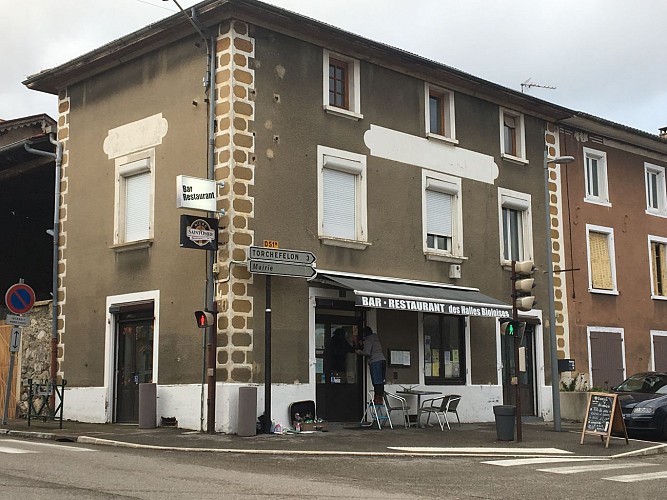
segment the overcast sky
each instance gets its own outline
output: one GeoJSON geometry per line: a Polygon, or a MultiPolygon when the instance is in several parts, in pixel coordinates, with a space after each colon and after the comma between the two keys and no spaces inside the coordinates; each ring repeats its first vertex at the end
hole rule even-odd
{"type": "MultiPolygon", "coordinates": [[[[533,96],[651,133],[667,125],[667,48],[665,42],[665,27],[667,23],[667,0],[336,0],[268,0],[273,4],[319,20],[357,34],[422,56],[518,91],[524,82],[556,88],[525,88],[533,96]]],[[[28,90],[21,83],[27,76],[62,64],[102,45],[177,12],[178,8],[172,0],[0,0],[0,118],[12,119],[44,112],[56,118],[56,96],[28,90]]],[[[177,0],[184,9],[195,4],[196,0],[177,0]]]]}

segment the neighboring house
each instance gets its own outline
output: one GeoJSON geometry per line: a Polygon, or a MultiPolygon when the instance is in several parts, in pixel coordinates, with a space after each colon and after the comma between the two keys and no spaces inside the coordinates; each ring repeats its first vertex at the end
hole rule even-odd
{"type": "Polygon", "coordinates": [[[31,326],[21,328],[21,346],[15,361],[14,381],[8,407],[9,418],[14,417],[16,407],[23,413],[27,407],[27,379],[45,382],[49,374],[51,327],[49,329],[53,270],[53,239],[46,231],[54,227],[55,148],[56,122],[45,113],[11,120],[0,120],[0,226],[4,240],[0,248],[0,344],[3,348],[0,357],[2,386],[0,390],[0,410],[4,410],[6,382],[11,355],[8,348],[12,334],[12,327],[4,324],[8,310],[5,303],[5,295],[10,286],[22,280],[33,288],[37,301],[36,307],[30,311],[31,326]],[[26,150],[26,145],[30,149],[50,153],[49,157],[26,150]]]}
{"type": "MultiPolygon", "coordinates": [[[[501,338],[498,319],[510,316],[511,260],[533,260],[540,270],[546,266],[543,158],[548,143],[550,156],[558,155],[558,133],[548,123],[571,117],[573,112],[453,69],[254,0],[205,1],[196,6],[197,18],[215,38],[215,74],[212,159],[216,179],[226,183],[217,193],[222,243],[215,260],[215,301],[218,308],[216,358],[216,430],[236,432],[239,388],[264,382],[266,277],[247,271],[249,247],[276,240],[281,248],[309,251],[317,256],[316,279],[272,277],[271,314],[272,346],[272,417],[286,425],[288,407],[293,401],[316,400],[319,416],[336,422],[360,419],[369,386],[363,360],[333,348],[334,331],[341,327],[350,341],[352,326],[370,325],[377,330],[389,360],[388,389],[418,384],[434,391],[462,394],[461,419],[469,421],[492,421],[493,405],[514,401],[511,377],[513,339],[501,338]]],[[[65,64],[30,77],[24,83],[30,88],[59,95],[59,138],[64,144],[60,244],[59,374],[68,380],[65,415],[75,420],[137,422],[139,383],[157,383],[157,417],[175,417],[181,427],[200,428],[204,419],[202,350],[205,345],[192,313],[205,307],[206,252],[179,248],[179,215],[190,211],[176,208],[176,176],[207,177],[209,118],[201,83],[209,62],[204,44],[183,14],[177,14],[65,64]]],[[[521,315],[526,322],[527,372],[521,377],[523,413],[548,417],[551,413],[549,353],[542,326],[547,299],[545,274],[536,274],[539,308],[521,315]]],[[[258,411],[265,406],[259,390],[258,411]]]]}
{"type": "Polygon", "coordinates": [[[575,156],[574,162],[551,171],[558,176],[558,194],[559,216],[552,229],[559,241],[558,259],[554,259],[556,269],[564,269],[555,275],[558,316],[559,357],[575,359],[576,372],[585,374],[588,385],[607,389],[619,383],[627,376],[640,371],[667,370],[667,198],[665,179],[667,163],[667,139],[643,132],[579,112],[575,117],[563,121],[560,130],[561,154],[575,156]]]}
{"type": "Polygon", "coordinates": [[[0,120],[0,223],[5,242],[0,247],[0,292],[3,307],[5,294],[8,288],[22,279],[34,289],[37,300],[51,299],[52,283],[52,260],[53,239],[45,232],[53,227],[55,159],[27,152],[25,146],[54,154],[55,148],[49,137],[55,138],[57,128],[55,120],[44,114],[9,120],[0,120]]]}

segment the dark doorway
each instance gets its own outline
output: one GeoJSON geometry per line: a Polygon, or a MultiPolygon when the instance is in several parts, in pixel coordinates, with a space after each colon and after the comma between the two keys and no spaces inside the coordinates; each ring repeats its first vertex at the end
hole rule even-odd
{"type": "Polygon", "coordinates": [[[151,304],[150,309],[144,308],[133,311],[120,311],[115,316],[116,331],[115,402],[115,422],[128,423],[137,423],[139,419],[139,384],[153,382],[153,309],[151,304]]]}
{"type": "Polygon", "coordinates": [[[521,371],[519,375],[519,384],[521,407],[521,415],[531,416],[535,415],[535,380],[536,380],[535,369],[534,324],[527,324],[522,337],[514,337],[505,335],[501,335],[502,341],[501,345],[502,353],[503,377],[503,403],[507,405],[516,405],[516,388],[511,379],[516,375],[515,364],[515,354],[514,349],[520,347],[524,347],[525,357],[525,371],[521,371]]]}
{"type": "Polygon", "coordinates": [[[346,311],[324,311],[319,308],[316,314],[315,337],[316,379],[316,400],[318,417],[334,422],[360,421],[363,412],[365,372],[362,358],[353,352],[352,326],[356,325],[360,331],[363,324],[363,312],[353,310],[346,311]]]}

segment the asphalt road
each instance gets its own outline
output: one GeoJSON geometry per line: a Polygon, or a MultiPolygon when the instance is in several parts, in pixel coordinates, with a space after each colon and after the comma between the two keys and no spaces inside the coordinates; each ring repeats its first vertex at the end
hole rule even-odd
{"type": "Polygon", "coordinates": [[[149,450],[50,442],[0,437],[0,498],[17,499],[235,499],[282,498],[337,499],[397,499],[428,498],[451,499],[510,499],[618,498],[638,500],[663,498],[667,483],[667,454],[613,460],[565,457],[554,463],[538,463],[531,459],[509,463],[507,458],[471,457],[425,458],[280,456],[149,450]],[[653,474],[647,477],[636,474],[653,474]]]}

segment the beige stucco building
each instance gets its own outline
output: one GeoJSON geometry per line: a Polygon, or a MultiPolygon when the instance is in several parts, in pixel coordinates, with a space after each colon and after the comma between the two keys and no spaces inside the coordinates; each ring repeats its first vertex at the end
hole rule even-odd
{"type": "Polygon", "coordinates": [[[349,343],[353,326],[369,325],[378,332],[388,358],[387,381],[390,391],[417,384],[434,392],[462,394],[461,418],[468,421],[493,420],[493,405],[513,402],[513,340],[500,335],[500,320],[511,316],[511,261],[533,260],[537,268],[534,309],[521,313],[528,366],[521,376],[522,413],[551,418],[550,364],[546,329],[546,252],[543,155],[558,156],[561,139],[553,123],[573,115],[571,111],[404,52],[253,0],[208,1],[195,7],[204,39],[180,13],[64,64],[28,78],[27,87],[59,95],[58,139],[64,144],[58,278],[59,375],[67,379],[66,418],[93,421],[137,421],[139,384],[157,384],[156,417],[175,417],[181,427],[203,428],[207,419],[206,378],[215,375],[215,431],[236,432],[239,387],[258,386],[257,413],[264,410],[267,275],[248,271],[249,248],[268,244],[315,254],[317,273],[309,279],[276,275],[271,277],[271,416],[286,425],[290,402],[315,399],[320,417],[335,421],[358,420],[363,413],[369,384],[363,360],[334,348],[334,334],[340,327],[349,343]],[[193,311],[205,309],[208,268],[205,251],[180,247],[180,216],[208,214],[177,207],[177,176],[210,177],[225,184],[216,188],[219,245],[212,268],[216,320],[215,367],[207,370],[203,363],[206,340],[194,322],[193,311]],[[209,68],[213,71],[212,85],[201,89],[209,68]]]}

